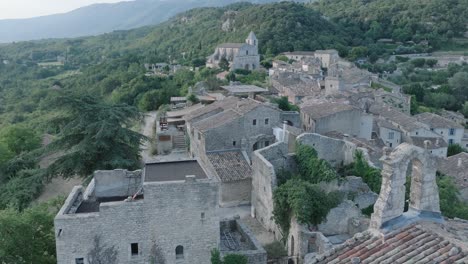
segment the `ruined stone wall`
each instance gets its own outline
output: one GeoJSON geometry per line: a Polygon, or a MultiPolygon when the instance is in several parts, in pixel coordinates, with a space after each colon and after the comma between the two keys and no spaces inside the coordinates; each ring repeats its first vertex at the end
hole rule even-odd
{"type": "Polygon", "coordinates": [[[319,158],[327,161],[334,166],[339,166],[343,163],[345,165],[354,162],[354,154],[356,150],[356,147],[353,143],[327,137],[317,134],[305,133],[297,137],[297,142],[301,144],[305,144],[313,147],[317,152],[319,158]]]}
{"type": "Polygon", "coordinates": [[[294,163],[291,155],[288,154],[288,147],[286,143],[278,142],[266,148],[254,152],[252,162],[253,169],[252,186],[252,216],[256,218],[266,229],[274,233],[277,238],[282,238],[278,228],[273,219],[273,192],[277,185],[276,172],[282,168],[289,170],[294,170],[294,163]]]}
{"type": "Polygon", "coordinates": [[[113,202],[101,204],[99,213],[65,214],[62,210],[55,219],[57,255],[57,264],[64,264],[75,263],[76,258],[86,258],[88,253],[93,247],[93,240],[96,235],[100,236],[103,244],[116,247],[118,261],[115,264],[127,263],[144,264],[149,263],[153,248],[155,244],[160,248],[167,264],[196,263],[208,263],[210,258],[210,250],[218,247],[219,239],[219,222],[216,212],[218,197],[218,186],[212,182],[204,181],[190,182],[172,182],[145,184],[145,195],[144,199],[131,202],[113,202]],[[176,260],[175,249],[179,245],[184,246],[184,258],[176,260]],[[139,256],[131,256],[130,243],[138,243],[139,251],[139,256]]]}
{"type": "MultiPolygon", "coordinates": [[[[360,110],[349,110],[351,111],[341,112],[322,118],[316,120],[315,133],[322,134],[332,131],[337,131],[345,134],[349,134],[351,136],[359,136],[361,127],[361,114],[360,110]]],[[[369,128],[369,135],[371,131],[371,127],[367,127],[369,128]]]]}

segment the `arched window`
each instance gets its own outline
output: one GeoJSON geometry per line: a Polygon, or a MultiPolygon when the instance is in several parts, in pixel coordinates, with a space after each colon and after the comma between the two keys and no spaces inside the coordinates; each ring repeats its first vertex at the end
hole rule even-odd
{"type": "Polygon", "coordinates": [[[175,250],[176,252],[176,259],[183,259],[184,257],[184,250],[183,246],[179,245],[180,246],[177,246],[175,250]]]}

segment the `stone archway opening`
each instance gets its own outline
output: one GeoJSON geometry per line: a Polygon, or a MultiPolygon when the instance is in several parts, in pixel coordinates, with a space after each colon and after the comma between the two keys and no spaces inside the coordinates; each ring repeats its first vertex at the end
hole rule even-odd
{"type": "Polygon", "coordinates": [[[294,254],[295,252],[294,253],[295,247],[294,249],[295,245],[295,240],[293,235],[292,234],[290,241],[290,254],[288,255],[292,256],[296,255],[294,254]]]}
{"type": "Polygon", "coordinates": [[[409,212],[410,208],[414,208],[415,201],[420,199],[420,195],[422,191],[419,189],[423,187],[421,184],[423,177],[423,173],[422,173],[424,165],[422,163],[418,158],[416,158],[409,161],[407,166],[405,182],[405,201],[404,208],[403,212],[409,212]]]}

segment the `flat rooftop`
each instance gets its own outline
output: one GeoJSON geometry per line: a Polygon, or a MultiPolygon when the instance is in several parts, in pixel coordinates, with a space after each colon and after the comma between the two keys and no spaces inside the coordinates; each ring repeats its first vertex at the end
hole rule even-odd
{"type": "Polygon", "coordinates": [[[195,175],[197,179],[206,179],[207,175],[206,174],[199,164],[197,160],[186,160],[182,161],[161,162],[155,163],[149,163],[145,165],[145,182],[153,182],[176,181],[180,181],[185,180],[187,175],[195,175]]]}
{"type": "Polygon", "coordinates": [[[229,85],[227,86],[221,86],[222,89],[226,90],[231,93],[246,93],[259,92],[257,93],[267,92],[268,90],[264,88],[259,87],[254,85],[229,85]]]}
{"type": "MultiPolygon", "coordinates": [[[[77,209],[75,213],[75,214],[99,212],[99,208],[101,203],[114,202],[119,202],[123,201],[129,197],[126,196],[118,196],[114,197],[106,197],[100,198],[96,200],[83,200],[77,209]]],[[[143,195],[138,195],[135,200],[139,200],[143,199],[143,195]]]]}

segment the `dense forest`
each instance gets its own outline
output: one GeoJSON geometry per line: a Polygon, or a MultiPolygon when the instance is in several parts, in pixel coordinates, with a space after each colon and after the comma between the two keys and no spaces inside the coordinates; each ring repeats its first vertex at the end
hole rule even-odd
{"type": "MultiPolygon", "coordinates": [[[[280,52],[336,48],[346,59],[355,60],[364,56],[370,61],[362,66],[378,73],[391,72],[398,67],[404,73],[392,80],[404,86],[404,92],[414,95],[419,106],[413,107],[414,112],[444,108],[468,111],[466,88],[462,85],[468,81],[468,66],[453,66],[434,74],[432,70],[433,62],[415,62],[396,56],[396,61],[387,62],[392,55],[422,51],[426,52],[453,47],[467,52],[468,48],[461,40],[467,25],[468,0],[446,1],[433,0],[421,2],[417,0],[397,1],[321,0],[315,3],[304,4],[289,2],[260,5],[240,3],[218,8],[199,8],[182,13],[157,26],[72,39],[58,39],[0,44],[0,211],[0,228],[0,234],[16,235],[8,231],[17,227],[12,219],[20,219],[29,225],[40,225],[47,229],[47,233],[35,234],[35,230],[25,230],[32,237],[44,236],[48,244],[47,253],[34,248],[30,251],[47,259],[42,263],[53,263],[55,251],[49,248],[53,242],[51,205],[29,206],[41,192],[45,182],[55,175],[68,177],[76,174],[85,178],[95,169],[127,168],[132,169],[138,167],[138,144],[145,139],[134,132],[141,119],[141,112],[155,110],[168,103],[171,96],[186,96],[188,90],[198,82],[204,82],[209,86],[219,84],[215,77],[218,71],[204,68],[205,57],[211,53],[217,44],[225,42],[243,42],[250,31],[254,31],[259,40],[262,63],[266,68],[280,52]],[[166,62],[188,66],[176,73],[162,76],[147,76],[144,63],[166,62]],[[65,153],[54,166],[47,169],[39,167],[40,158],[54,151],[65,153]],[[46,149],[42,143],[45,133],[57,142],[46,149]],[[390,44],[379,42],[380,38],[391,38],[400,43],[390,44]],[[99,144],[88,144],[95,138],[100,138],[99,144]],[[189,67],[200,67],[199,71],[192,71],[189,67]],[[98,133],[107,127],[110,133],[98,133]],[[436,92],[433,88],[434,84],[440,86],[436,92]],[[116,144],[123,144],[118,148],[111,148],[116,144]]],[[[239,72],[233,77],[244,82],[262,84],[266,75],[258,72],[239,72]]],[[[4,256],[2,250],[13,246],[0,240],[0,262],[8,262],[12,256],[4,256]]],[[[44,245],[30,245],[39,248],[44,245]]]]}

